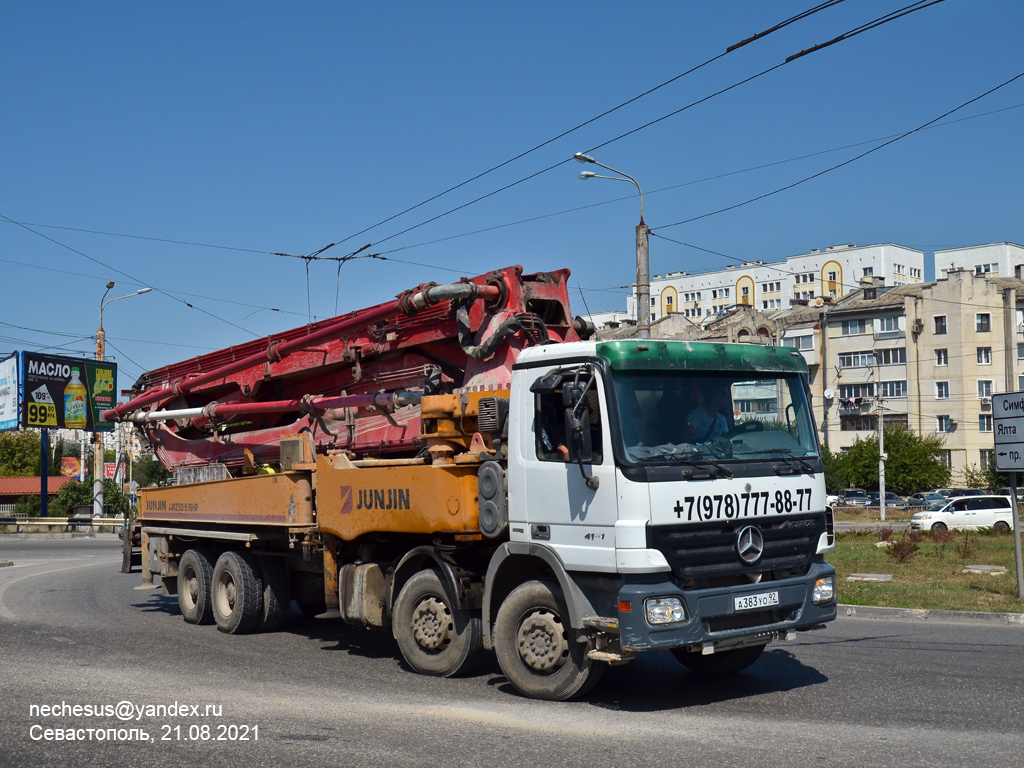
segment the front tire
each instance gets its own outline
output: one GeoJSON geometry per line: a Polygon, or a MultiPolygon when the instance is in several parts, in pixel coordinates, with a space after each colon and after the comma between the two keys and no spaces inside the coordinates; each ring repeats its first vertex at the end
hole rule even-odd
{"type": "Polygon", "coordinates": [[[708,677],[716,677],[734,674],[750,666],[760,658],[766,646],[760,645],[722,651],[708,655],[704,655],[699,652],[692,652],[680,648],[672,649],[672,653],[677,660],[697,675],[708,677]]]}
{"type": "Polygon", "coordinates": [[[578,633],[568,623],[568,609],[558,587],[545,581],[531,581],[519,586],[508,595],[498,612],[494,633],[495,651],[500,667],[511,684],[524,695],[533,698],[556,701],[564,701],[583,695],[598,683],[607,665],[588,659],[589,643],[578,642],[578,633]]]}
{"type": "Polygon", "coordinates": [[[405,660],[416,672],[434,676],[449,677],[469,672],[477,665],[482,654],[482,625],[480,617],[467,610],[457,610],[452,607],[454,602],[437,571],[425,570],[417,573],[404,584],[395,603],[392,622],[394,635],[405,660]]]}
{"type": "Polygon", "coordinates": [[[178,568],[177,585],[178,604],[184,620],[188,623],[200,625],[212,623],[214,619],[212,610],[211,589],[214,567],[206,553],[200,550],[187,550],[180,559],[178,568]]]}
{"type": "Polygon", "coordinates": [[[941,522],[937,522],[932,525],[931,530],[934,531],[944,531],[948,530],[946,524],[941,522]]]}
{"type": "Polygon", "coordinates": [[[221,631],[232,634],[244,634],[257,630],[264,617],[263,596],[263,585],[252,559],[249,555],[233,551],[226,551],[219,558],[214,569],[211,589],[213,614],[216,624],[221,631]]]}

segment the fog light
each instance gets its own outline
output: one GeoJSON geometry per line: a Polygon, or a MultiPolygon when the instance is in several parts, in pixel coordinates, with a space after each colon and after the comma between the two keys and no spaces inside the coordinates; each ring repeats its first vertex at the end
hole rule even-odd
{"type": "Polygon", "coordinates": [[[812,594],[812,603],[819,604],[833,600],[835,595],[835,580],[833,576],[829,576],[816,580],[812,594]]]}
{"type": "Polygon", "coordinates": [[[681,599],[676,597],[664,597],[660,598],[650,598],[645,601],[645,608],[646,618],[649,624],[655,625],[681,622],[686,620],[686,613],[681,599]]]}

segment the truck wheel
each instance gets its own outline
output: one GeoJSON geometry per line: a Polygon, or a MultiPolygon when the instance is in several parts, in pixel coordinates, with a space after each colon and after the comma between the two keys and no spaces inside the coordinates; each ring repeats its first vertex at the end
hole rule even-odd
{"type": "Polygon", "coordinates": [[[598,683],[607,665],[587,658],[590,644],[578,642],[578,632],[572,629],[567,620],[568,610],[559,589],[549,582],[531,581],[517,587],[504,601],[498,613],[495,625],[494,638],[497,661],[511,684],[524,695],[539,699],[562,701],[583,695],[598,683]]]}
{"type": "Polygon", "coordinates": [[[179,562],[177,581],[177,592],[179,608],[185,621],[191,624],[209,624],[213,622],[211,587],[214,568],[207,554],[200,550],[187,550],[182,556],[179,562]]]}
{"type": "Polygon", "coordinates": [[[226,551],[219,557],[213,572],[211,593],[214,619],[219,629],[224,632],[234,634],[242,634],[251,632],[257,629],[264,616],[263,605],[263,587],[251,557],[245,554],[233,551],[226,551]]]}
{"type": "Polygon", "coordinates": [[[417,573],[404,584],[394,605],[393,632],[405,660],[416,672],[434,676],[449,677],[469,672],[477,665],[482,654],[482,626],[480,616],[470,611],[452,609],[453,601],[436,571],[425,570],[417,573]]]}
{"type": "Polygon", "coordinates": [[[699,652],[692,652],[680,648],[672,649],[672,653],[679,662],[698,675],[710,677],[729,675],[740,671],[752,665],[762,654],[766,646],[759,645],[717,652],[709,655],[704,655],[699,652]]]}
{"type": "Polygon", "coordinates": [[[259,556],[258,561],[263,586],[262,599],[263,614],[259,630],[267,632],[276,631],[282,624],[290,604],[288,577],[288,572],[281,558],[270,556],[259,556]]]}

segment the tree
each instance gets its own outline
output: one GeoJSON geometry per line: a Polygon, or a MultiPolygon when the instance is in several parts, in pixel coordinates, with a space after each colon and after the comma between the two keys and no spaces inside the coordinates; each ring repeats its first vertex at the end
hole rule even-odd
{"type": "Polygon", "coordinates": [[[832,453],[825,445],[822,458],[823,458],[824,473],[827,492],[831,494],[839,494],[844,488],[849,487],[848,482],[847,471],[845,465],[845,456],[841,453],[832,453]]]}
{"type": "MultiPolygon", "coordinates": [[[[56,517],[68,517],[75,506],[93,506],[93,487],[91,482],[81,484],[75,481],[71,481],[62,487],[55,497],[49,503],[49,515],[56,517]]],[[[123,517],[128,508],[128,499],[112,480],[104,480],[104,502],[105,514],[117,517],[123,517]]]]}
{"type": "Polygon", "coordinates": [[[165,480],[170,478],[174,475],[163,467],[152,455],[141,457],[139,461],[133,462],[132,470],[133,472],[133,479],[142,487],[153,486],[158,485],[165,480]]]}
{"type": "MultiPolygon", "coordinates": [[[[919,435],[902,425],[886,425],[884,429],[884,442],[888,458],[886,464],[886,490],[905,495],[928,489],[946,486],[950,480],[950,471],[943,463],[941,457],[944,447],[944,439],[938,434],[919,435]]],[[[849,484],[871,490],[879,490],[878,464],[879,456],[877,435],[866,439],[858,439],[843,458],[849,484]]]]}
{"type": "Polygon", "coordinates": [[[0,434],[0,476],[35,476],[39,474],[41,447],[41,443],[39,431],[34,429],[9,432],[0,434]]]}

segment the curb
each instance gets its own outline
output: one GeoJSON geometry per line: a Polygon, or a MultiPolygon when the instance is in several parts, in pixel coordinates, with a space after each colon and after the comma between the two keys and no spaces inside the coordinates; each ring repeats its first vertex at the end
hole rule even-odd
{"type": "Polygon", "coordinates": [[[960,623],[971,623],[1002,626],[1024,626],[1024,614],[917,609],[851,605],[840,604],[838,613],[839,617],[915,621],[930,621],[960,623]]]}

